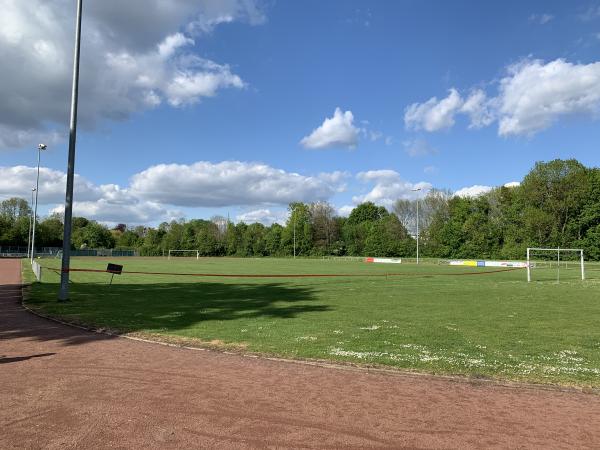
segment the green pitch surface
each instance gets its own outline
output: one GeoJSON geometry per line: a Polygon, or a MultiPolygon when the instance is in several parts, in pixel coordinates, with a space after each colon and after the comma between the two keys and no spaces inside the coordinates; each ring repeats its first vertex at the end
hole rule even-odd
{"type": "MultiPolygon", "coordinates": [[[[231,278],[133,274],[116,275],[112,286],[108,286],[110,275],[103,273],[72,272],[71,302],[56,303],[59,275],[47,268],[59,266],[59,260],[42,260],[44,281],[32,285],[27,304],[46,313],[78,323],[193,345],[207,345],[292,358],[313,358],[392,367],[424,372],[600,387],[600,267],[588,265],[587,281],[580,281],[577,265],[561,270],[561,284],[556,284],[556,269],[539,269],[533,274],[537,281],[527,284],[525,269],[484,274],[491,268],[450,267],[433,264],[367,264],[362,262],[293,259],[167,258],[111,258],[110,262],[124,264],[124,271],[229,274],[340,274],[355,275],[327,278],[231,278]]],[[[73,258],[72,268],[105,269],[108,260],[97,258],[73,258]]],[[[31,270],[25,261],[24,272],[31,280],[31,270]]]]}

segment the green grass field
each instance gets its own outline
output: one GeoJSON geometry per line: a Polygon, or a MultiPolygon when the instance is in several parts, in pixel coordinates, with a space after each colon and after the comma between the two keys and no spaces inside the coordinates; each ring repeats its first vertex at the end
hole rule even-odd
{"type": "MultiPolygon", "coordinates": [[[[538,269],[533,273],[537,281],[527,284],[525,269],[485,274],[486,268],[453,267],[434,264],[367,264],[362,262],[298,259],[174,258],[122,258],[109,261],[125,265],[123,270],[179,273],[254,274],[345,274],[366,276],[330,278],[230,278],[127,274],[114,277],[113,286],[108,286],[110,274],[73,272],[70,303],[56,303],[59,275],[46,268],[43,273],[43,282],[32,284],[27,304],[34,309],[81,324],[190,344],[216,346],[291,358],[313,358],[392,367],[431,373],[600,387],[600,266],[588,265],[586,282],[579,280],[577,266],[561,270],[561,284],[555,283],[556,269],[538,269]]],[[[99,258],[74,258],[71,266],[76,268],[105,269],[108,260],[99,258]]],[[[40,260],[44,267],[59,267],[59,260],[40,260]]],[[[24,261],[24,272],[30,281],[32,277],[28,263],[24,261]]]]}

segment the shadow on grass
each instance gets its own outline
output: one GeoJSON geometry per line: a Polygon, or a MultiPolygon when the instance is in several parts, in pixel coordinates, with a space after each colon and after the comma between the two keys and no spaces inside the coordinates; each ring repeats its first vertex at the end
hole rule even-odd
{"type": "Polygon", "coordinates": [[[47,314],[82,324],[109,328],[125,332],[156,330],[166,332],[192,328],[206,322],[262,318],[292,319],[302,314],[330,311],[330,306],[315,303],[316,297],[312,288],[288,285],[284,283],[192,283],[136,284],[117,284],[110,286],[98,284],[77,283],[71,286],[71,301],[62,304],[56,301],[57,284],[38,283],[32,284],[27,305],[47,314]]]}
{"type": "MultiPolygon", "coordinates": [[[[22,294],[28,295],[27,288],[20,285],[0,285],[0,343],[11,340],[46,342],[57,341],[63,345],[78,345],[100,340],[112,339],[112,337],[65,326],[36,316],[28,312],[21,306],[22,294]]],[[[17,356],[15,362],[33,357],[50,356],[44,354],[27,357],[17,356]]],[[[1,362],[8,362],[5,354],[1,362]]],[[[53,299],[57,298],[54,294],[53,299]]]]}

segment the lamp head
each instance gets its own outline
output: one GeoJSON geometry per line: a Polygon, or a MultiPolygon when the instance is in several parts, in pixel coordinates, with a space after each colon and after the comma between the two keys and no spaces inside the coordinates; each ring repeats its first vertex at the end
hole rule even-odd
{"type": "Polygon", "coordinates": [[[38,146],[38,150],[46,150],[47,146],[46,144],[39,144],[38,146]]]}

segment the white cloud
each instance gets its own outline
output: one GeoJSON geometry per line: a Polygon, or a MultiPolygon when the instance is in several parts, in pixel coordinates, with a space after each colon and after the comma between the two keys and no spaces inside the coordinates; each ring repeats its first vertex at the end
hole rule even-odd
{"type": "MultiPolygon", "coordinates": [[[[10,167],[0,167],[0,199],[5,199],[11,197],[20,197],[26,199],[30,199],[31,195],[31,189],[35,187],[36,183],[37,168],[25,166],[14,166],[10,167]]],[[[40,176],[38,200],[40,204],[48,204],[64,202],[66,185],[66,174],[62,172],[44,167],[40,167],[40,176]]],[[[75,184],[76,200],[87,201],[94,201],[99,199],[102,195],[101,189],[97,186],[76,174],[75,179],[75,184]]]]}
{"type": "Polygon", "coordinates": [[[423,170],[424,173],[430,175],[435,175],[439,173],[439,169],[435,166],[425,166],[423,170]]]}
{"type": "Polygon", "coordinates": [[[529,21],[532,22],[542,25],[546,24],[554,19],[554,15],[546,13],[543,13],[539,14],[533,14],[529,17],[529,21]]]}
{"type": "Polygon", "coordinates": [[[452,88],[446,98],[439,100],[435,96],[424,103],[414,103],[406,108],[404,118],[405,124],[408,129],[417,131],[422,129],[426,131],[431,132],[451,128],[455,122],[454,117],[463,104],[463,100],[457,90],[452,88]]]}
{"type": "MultiPolygon", "coordinates": [[[[142,200],[136,197],[130,190],[121,188],[115,184],[96,185],[79,175],[75,175],[74,200],[74,215],[110,223],[123,222],[132,224],[153,222],[181,216],[181,212],[175,211],[157,203],[142,200]]],[[[21,166],[0,167],[0,200],[12,197],[20,197],[30,201],[31,197],[31,190],[35,185],[37,168],[33,167],[21,166]]],[[[40,205],[56,205],[49,211],[62,213],[64,209],[66,174],[62,172],[44,167],[40,167],[40,177],[38,201],[40,205]]]]}
{"type": "Polygon", "coordinates": [[[131,186],[132,191],[142,198],[162,203],[180,206],[199,207],[216,207],[238,205],[284,204],[296,201],[307,201],[326,200],[341,188],[344,173],[336,172],[314,176],[306,176],[273,168],[265,164],[234,161],[226,161],[221,163],[199,162],[190,165],[176,164],[163,164],[151,167],[133,176],[131,186]]]}
{"type": "Polygon", "coordinates": [[[402,179],[399,173],[393,170],[374,170],[370,171],[357,173],[357,179],[365,183],[374,183],[373,188],[366,194],[352,197],[353,203],[357,204],[369,201],[390,208],[397,199],[412,199],[420,197],[425,190],[431,189],[432,185],[427,182],[411,183],[402,179]],[[424,191],[418,192],[412,191],[419,188],[424,191]]]}
{"type": "Polygon", "coordinates": [[[516,187],[520,186],[521,183],[518,181],[511,181],[513,182],[508,182],[504,184],[504,188],[505,187],[509,188],[516,187]]]}
{"type": "Polygon", "coordinates": [[[305,148],[316,149],[321,149],[335,147],[344,147],[354,149],[358,143],[359,128],[355,127],[353,122],[354,118],[351,111],[347,111],[343,112],[338,106],[335,110],[333,117],[325,119],[322,125],[314,130],[310,135],[303,138],[300,142],[305,148]]]}
{"type": "MultiPolygon", "coordinates": [[[[349,174],[344,172],[321,173],[314,176],[306,176],[273,168],[265,164],[234,161],[217,163],[201,162],[189,165],[165,164],[151,167],[133,176],[129,186],[123,187],[113,184],[97,185],[76,174],[74,194],[74,215],[81,215],[104,222],[142,223],[155,222],[183,216],[177,207],[205,207],[271,205],[285,205],[294,201],[310,202],[328,199],[345,188],[345,182],[349,174]]],[[[31,188],[35,185],[36,168],[23,166],[0,167],[0,200],[12,197],[31,198],[31,188]]],[[[55,205],[53,211],[61,211],[65,195],[66,175],[61,171],[40,167],[40,205],[55,205]]],[[[282,216],[268,208],[255,210],[269,211],[274,221],[280,221],[282,216]]],[[[258,221],[256,211],[253,218],[258,221]]]]}
{"type": "MultiPolygon", "coordinates": [[[[73,215],[95,220],[107,224],[125,223],[129,225],[148,224],[158,222],[175,220],[184,216],[183,212],[166,208],[162,205],[151,202],[141,202],[136,199],[129,203],[115,202],[105,198],[92,202],[87,201],[81,202],[75,202],[73,206],[73,215]]],[[[51,209],[51,213],[55,213],[62,214],[64,210],[64,205],[58,205],[51,209]]]]}
{"type": "Polygon", "coordinates": [[[574,64],[561,59],[545,63],[540,60],[525,60],[507,68],[507,74],[499,81],[497,96],[489,97],[482,89],[474,89],[465,101],[455,89],[451,89],[447,98],[439,101],[434,97],[423,104],[415,103],[406,108],[405,123],[407,128],[414,130],[436,131],[453,127],[456,114],[467,114],[470,119],[469,128],[481,128],[497,122],[499,136],[523,135],[530,136],[549,127],[561,118],[570,117],[588,117],[594,119],[600,114],[600,62],[585,64],[574,64]]]}
{"type": "Polygon", "coordinates": [[[404,149],[407,154],[412,157],[420,157],[433,155],[438,154],[438,150],[434,148],[428,143],[422,139],[412,139],[403,142],[404,149]]]}
{"type": "Polygon", "coordinates": [[[287,211],[274,211],[270,209],[259,209],[246,212],[237,216],[236,218],[238,222],[243,222],[248,224],[253,223],[261,223],[266,226],[269,226],[275,223],[277,223],[284,226],[288,216],[289,215],[287,211]]]}
{"type": "Polygon", "coordinates": [[[464,187],[455,192],[454,195],[460,197],[470,198],[474,198],[486,193],[494,189],[490,186],[478,185],[474,185],[469,187],[464,187]]]}
{"type": "Polygon", "coordinates": [[[341,206],[343,207],[338,208],[337,212],[340,217],[348,217],[352,211],[355,207],[356,206],[347,205],[341,206]]]}
{"type": "Polygon", "coordinates": [[[487,99],[485,92],[480,89],[476,89],[471,93],[462,106],[460,112],[467,114],[470,118],[470,123],[469,128],[475,128],[475,129],[490,125],[495,119],[493,110],[494,102],[487,99]]]}
{"type": "MultiPolygon", "coordinates": [[[[219,24],[239,20],[254,24],[265,20],[254,0],[181,0],[174,2],[159,0],[104,0],[86,5],[82,37],[80,102],[79,115],[81,126],[89,128],[104,120],[122,120],[135,113],[165,103],[176,106],[193,104],[226,88],[242,89],[246,85],[229,67],[200,57],[194,44],[196,40],[219,24]]],[[[70,99],[74,13],[74,4],[67,0],[32,0],[24,1],[0,0],[0,59],[4,63],[0,88],[0,148],[19,148],[44,139],[50,134],[61,138],[66,132],[70,99]]]]}
{"type": "Polygon", "coordinates": [[[522,62],[509,68],[508,75],[500,81],[499,110],[499,134],[503,136],[516,135],[531,135],[549,127],[561,117],[580,115],[596,117],[600,109],[600,62],[588,64],[573,64],[560,59],[545,64],[540,60],[522,62]]]}

